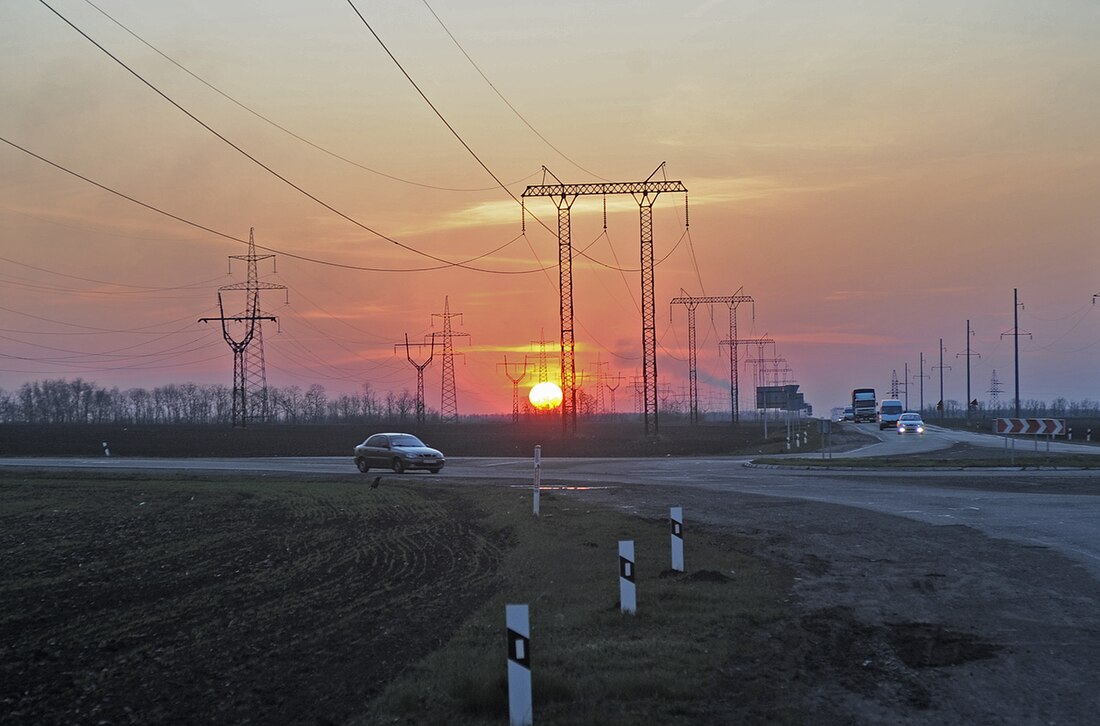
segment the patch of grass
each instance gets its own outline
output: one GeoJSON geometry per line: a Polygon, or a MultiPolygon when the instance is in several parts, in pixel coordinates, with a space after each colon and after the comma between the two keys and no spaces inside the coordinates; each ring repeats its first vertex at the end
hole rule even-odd
{"type": "Polygon", "coordinates": [[[721,686],[723,668],[735,653],[735,630],[779,619],[786,611],[781,599],[788,585],[786,576],[739,552],[731,538],[692,531],[686,542],[687,573],[671,573],[667,521],[640,518],[584,504],[583,494],[543,494],[540,519],[531,515],[531,491],[513,490],[478,493],[492,528],[509,528],[515,538],[514,547],[505,555],[502,572],[505,583],[500,592],[469,617],[451,641],[393,682],[359,723],[498,723],[507,718],[504,606],[508,603],[530,604],[532,677],[535,718],[538,723],[565,724],[707,722],[723,712],[730,688],[721,686]],[[619,609],[618,540],[635,540],[638,613],[624,616],[619,609]]]}

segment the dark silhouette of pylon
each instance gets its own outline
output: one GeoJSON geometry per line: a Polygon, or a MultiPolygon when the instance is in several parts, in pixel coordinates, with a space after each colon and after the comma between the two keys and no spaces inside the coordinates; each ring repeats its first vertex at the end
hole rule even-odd
{"type": "MultiPolygon", "coordinates": [[[[697,374],[697,358],[695,310],[699,304],[725,303],[729,308],[729,318],[730,340],[737,341],[737,323],[736,316],[737,306],[742,302],[754,302],[751,296],[737,294],[732,296],[706,296],[696,297],[685,295],[671,299],[670,304],[684,304],[688,311],[689,333],[688,345],[689,349],[689,395],[690,423],[694,424],[698,423],[699,417],[697,374]]],[[[739,396],[738,387],[739,382],[737,360],[738,344],[730,344],[731,418],[735,424],[739,418],[738,401],[739,396]]]]}
{"type": "Polygon", "coordinates": [[[532,345],[538,345],[538,355],[536,369],[536,383],[542,383],[549,381],[547,363],[549,355],[546,348],[547,344],[544,331],[540,329],[540,341],[532,341],[532,345]]]}
{"type": "Polygon", "coordinates": [[[453,318],[460,318],[463,313],[451,313],[449,309],[449,297],[445,297],[445,309],[443,313],[432,313],[433,318],[440,317],[443,321],[443,331],[439,333],[434,332],[430,334],[433,340],[437,337],[442,340],[442,373],[441,396],[441,421],[459,421],[457,401],[454,362],[453,337],[469,337],[468,333],[461,332],[457,333],[453,332],[451,322],[453,318]]]}
{"type": "MultiPolygon", "coordinates": [[[[662,192],[688,192],[681,181],[652,180],[664,167],[664,162],[643,182],[626,182],[565,184],[555,178],[557,184],[528,186],[522,195],[523,200],[529,197],[550,197],[558,209],[559,277],[561,338],[561,381],[563,392],[562,412],[564,433],[570,435],[576,432],[577,407],[572,276],[572,253],[570,223],[570,209],[577,196],[630,194],[639,206],[640,220],[644,415],[646,435],[658,433],[657,373],[652,206],[662,192]]],[[[544,173],[554,176],[543,166],[544,173]]]]}
{"type": "Polygon", "coordinates": [[[287,290],[286,286],[260,281],[258,275],[258,261],[262,259],[274,259],[274,255],[256,256],[253,228],[249,230],[248,255],[229,255],[231,269],[233,259],[246,260],[247,271],[246,282],[220,286],[218,290],[219,317],[200,318],[200,322],[220,321],[224,338],[234,353],[234,376],[232,398],[232,426],[244,427],[248,421],[267,422],[269,415],[269,398],[267,390],[262,331],[262,320],[277,322],[277,317],[262,315],[259,302],[259,290],[287,290]],[[241,314],[225,316],[222,291],[243,291],[245,295],[245,309],[241,314]],[[235,332],[229,331],[232,323],[235,332]]]}
{"type": "MultiPolygon", "coordinates": [[[[497,368],[503,368],[506,377],[513,383],[513,402],[512,419],[514,423],[519,421],[520,416],[519,395],[519,386],[527,373],[527,355],[524,356],[523,367],[523,371],[516,377],[514,377],[508,363],[506,354],[505,354],[503,363],[498,363],[497,368]]],[[[519,364],[511,364],[515,366],[519,364]]]]}
{"type": "MultiPolygon", "coordinates": [[[[406,332],[404,345],[407,359],[417,370],[416,416],[418,425],[423,427],[425,420],[424,370],[432,362],[434,355],[435,342],[433,337],[430,343],[420,343],[410,344],[406,332]],[[427,346],[430,350],[428,358],[420,364],[414,361],[411,355],[410,348],[415,345],[419,348],[427,346]]],[[[395,350],[402,344],[395,344],[395,350]]]]}
{"type": "Polygon", "coordinates": [[[607,387],[609,394],[609,409],[608,413],[612,414],[616,413],[616,403],[615,392],[622,383],[624,378],[620,372],[614,376],[605,376],[603,380],[611,380],[615,381],[615,385],[613,386],[609,383],[603,384],[607,387]]]}
{"type": "Polygon", "coordinates": [[[893,369],[889,391],[889,395],[891,399],[898,399],[899,397],[900,388],[899,381],[897,376],[896,369],[893,369]]]}

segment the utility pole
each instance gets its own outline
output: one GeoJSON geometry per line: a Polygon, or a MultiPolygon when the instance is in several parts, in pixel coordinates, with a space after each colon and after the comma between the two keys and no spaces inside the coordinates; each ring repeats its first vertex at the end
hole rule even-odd
{"type": "MultiPolygon", "coordinates": [[[[530,197],[547,197],[552,198],[558,211],[559,275],[563,402],[562,406],[563,432],[568,435],[575,434],[577,415],[572,275],[572,255],[570,217],[571,206],[578,196],[631,194],[639,206],[640,215],[643,371],[645,432],[647,436],[658,433],[657,408],[657,379],[652,206],[662,192],[688,192],[681,181],[652,180],[664,167],[663,161],[646,180],[639,182],[565,184],[556,178],[557,184],[528,186],[520,197],[524,200],[530,197]]],[[[544,165],[543,173],[549,173],[544,165]]]]}
{"type": "Polygon", "coordinates": [[[951,366],[945,366],[943,362],[943,354],[946,350],[941,337],[939,340],[939,364],[932,367],[939,370],[939,402],[937,406],[941,420],[945,415],[944,386],[943,373],[945,369],[950,370],[951,366]]]}
{"type": "Polygon", "coordinates": [[[918,377],[920,381],[919,391],[920,399],[920,406],[919,410],[923,416],[924,410],[924,379],[931,377],[924,373],[924,363],[923,350],[919,354],[919,372],[918,377]]]}
{"type": "Polygon", "coordinates": [[[904,406],[904,410],[909,410],[909,401],[908,397],[909,389],[909,384],[908,365],[907,360],[904,364],[904,377],[905,383],[904,406]]]}
{"type": "MultiPolygon", "coordinates": [[[[519,396],[519,384],[527,374],[527,355],[524,356],[523,369],[519,376],[514,378],[508,363],[506,354],[505,354],[503,363],[497,363],[498,368],[503,368],[506,376],[513,384],[513,406],[512,417],[513,423],[518,423],[520,417],[519,396]]],[[[513,364],[514,366],[519,364],[513,364]]]]}
{"type": "MultiPolygon", "coordinates": [[[[697,377],[697,359],[695,309],[700,304],[710,304],[723,303],[729,306],[729,317],[730,339],[737,340],[736,308],[742,302],[754,302],[751,296],[736,294],[732,296],[710,296],[694,297],[685,294],[670,301],[670,305],[684,304],[688,311],[689,333],[688,339],[689,355],[689,390],[690,424],[698,423],[699,415],[697,377]]],[[[737,344],[730,344],[731,362],[731,422],[736,423],[738,419],[738,405],[737,344]]]]}
{"type": "Polygon", "coordinates": [[[971,412],[976,406],[976,400],[971,400],[971,367],[970,362],[972,357],[981,357],[980,353],[971,351],[970,343],[970,339],[974,334],[970,327],[970,320],[967,319],[966,349],[965,353],[957,353],[956,358],[965,354],[967,367],[966,406],[966,418],[969,420],[971,416],[971,412]]]}
{"type": "Polygon", "coordinates": [[[430,332],[433,342],[438,335],[442,340],[442,356],[443,364],[441,394],[441,421],[458,421],[457,395],[455,381],[453,338],[458,337],[469,337],[469,333],[459,332],[453,332],[451,322],[453,318],[461,318],[462,313],[451,313],[449,309],[449,297],[445,297],[445,309],[443,313],[433,313],[432,317],[439,317],[443,319],[443,333],[430,332]]]}
{"type": "Polygon", "coordinates": [[[1015,377],[1015,395],[1014,414],[1016,418],[1020,418],[1020,388],[1019,365],[1019,337],[1021,334],[1026,335],[1031,339],[1031,332],[1020,331],[1018,321],[1018,311],[1023,308],[1023,304],[1018,301],[1018,289],[1014,287],[1014,322],[1013,329],[1001,334],[1002,339],[1005,335],[1012,335],[1014,339],[1015,377]]]}
{"type": "Polygon", "coordinates": [[[199,322],[220,321],[224,338],[234,354],[234,378],[232,396],[232,427],[244,427],[249,420],[267,422],[269,414],[269,400],[266,383],[266,372],[262,333],[262,320],[277,322],[277,317],[262,315],[259,300],[259,290],[288,290],[284,285],[260,281],[258,275],[258,261],[264,259],[274,259],[274,255],[256,256],[253,228],[249,230],[248,255],[229,255],[230,270],[234,259],[246,261],[246,282],[219,286],[218,291],[219,317],[200,317],[199,322]],[[237,315],[225,316],[222,294],[225,291],[243,291],[245,295],[245,310],[237,315]],[[229,323],[234,323],[234,329],[243,328],[239,338],[230,331],[229,323]]]}
{"type": "MultiPolygon", "coordinates": [[[[433,336],[430,343],[422,343],[410,344],[406,332],[404,345],[407,359],[417,371],[416,415],[418,426],[424,427],[426,415],[424,384],[424,371],[432,362],[434,355],[435,341],[433,336]],[[429,356],[425,361],[418,363],[412,359],[410,349],[413,344],[419,348],[429,347],[429,356]]],[[[401,344],[394,344],[395,352],[401,344]]]]}

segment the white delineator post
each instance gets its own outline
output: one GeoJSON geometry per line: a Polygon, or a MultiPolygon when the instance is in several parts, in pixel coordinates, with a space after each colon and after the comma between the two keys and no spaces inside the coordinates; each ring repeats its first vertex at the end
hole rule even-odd
{"type": "Polygon", "coordinates": [[[540,513],[540,487],[541,465],[541,445],[536,445],[534,449],[534,474],[533,497],[533,510],[534,516],[538,517],[540,513]]]}
{"type": "Polygon", "coordinates": [[[108,444],[105,440],[102,444],[105,456],[110,456],[110,452],[108,444]]]}
{"type": "Polygon", "coordinates": [[[506,621],[508,648],[507,662],[508,676],[509,711],[510,726],[530,726],[533,722],[533,713],[530,662],[530,643],[529,610],[527,604],[506,604],[506,621]]]}
{"type": "Polygon", "coordinates": [[[684,553],[683,530],[683,511],[682,507],[670,507],[671,543],[671,559],[672,569],[679,572],[684,572],[684,553]]]}
{"type": "Polygon", "coordinates": [[[622,613],[636,614],[636,607],[635,563],[634,550],[634,541],[630,540],[619,541],[620,587],[620,608],[622,613]]]}

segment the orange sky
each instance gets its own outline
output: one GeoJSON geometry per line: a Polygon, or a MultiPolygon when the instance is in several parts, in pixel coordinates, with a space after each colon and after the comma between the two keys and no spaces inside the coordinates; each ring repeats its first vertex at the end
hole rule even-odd
{"type": "MultiPolygon", "coordinates": [[[[659,382],[679,397],[687,388],[687,312],[668,303],[674,296],[750,294],[757,303],[740,307],[739,332],[771,337],[818,414],[842,403],[854,385],[888,389],[893,372],[917,374],[921,352],[930,376],[943,338],[946,399],[965,399],[965,321],[973,326],[972,395],[987,401],[994,369],[1005,399],[1012,397],[1012,288],[1021,291],[1021,398],[1100,398],[1097,235],[1100,182],[1100,8],[1094,2],[868,3],[700,2],[686,9],[621,3],[359,3],[355,6],[470,150],[456,139],[346,3],[248,3],[49,0],[51,6],[184,109],[285,179],[363,226],[344,219],[248,159],[148,87],[39,2],[0,4],[0,136],[82,176],[198,225],[272,248],[280,253],[260,267],[265,280],[288,287],[262,299],[281,326],[264,330],[269,383],[345,391],[415,389],[415,370],[393,346],[439,329],[446,299],[455,318],[459,413],[510,412],[511,385],[498,364],[535,353],[541,334],[554,352],[559,333],[556,237],[556,212],[549,200],[530,200],[525,236],[518,208],[471,153],[516,195],[542,179],[543,164],[565,182],[644,180],[658,165],[689,188],[689,229],[682,195],[660,196],[654,211],[659,382]],[[471,262],[473,270],[442,266],[430,258],[471,262]]],[[[245,253],[244,245],[154,213],[0,142],[0,389],[45,377],[80,377],[108,386],[232,382],[232,356],[218,329],[195,321],[216,314],[216,287],[243,280],[243,265],[227,276],[227,256],[245,253]]],[[[606,234],[601,198],[585,197],[573,205],[574,305],[578,370],[624,376],[616,408],[631,411],[630,381],[641,373],[638,210],[630,197],[608,198],[606,234]]],[[[727,310],[697,309],[701,398],[705,409],[728,411],[727,310]]],[[[428,407],[439,407],[439,366],[427,370],[428,407]]],[[[743,408],[750,407],[751,368],[742,369],[743,408]]],[[[925,380],[925,401],[938,399],[938,376],[925,380]]]]}

